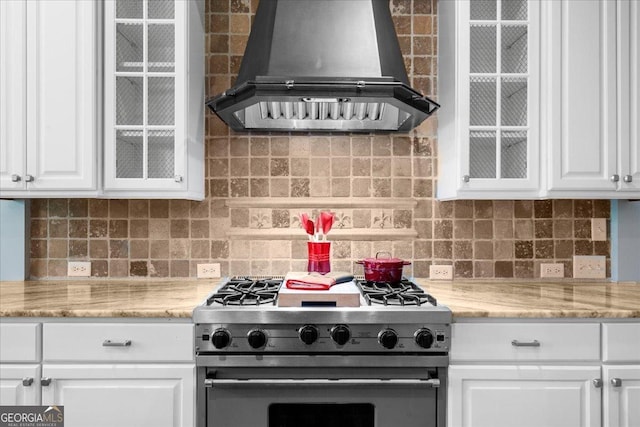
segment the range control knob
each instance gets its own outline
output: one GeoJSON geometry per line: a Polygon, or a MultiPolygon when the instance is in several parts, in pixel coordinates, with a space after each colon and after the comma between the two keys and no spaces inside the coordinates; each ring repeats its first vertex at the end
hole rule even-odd
{"type": "Polygon", "coordinates": [[[378,335],[378,340],[380,344],[384,347],[388,349],[392,349],[397,345],[398,341],[398,336],[396,332],[392,329],[383,329],[378,335]]]}
{"type": "Polygon", "coordinates": [[[311,325],[305,325],[300,328],[298,332],[300,340],[306,344],[306,345],[310,345],[314,343],[318,338],[318,330],[315,326],[311,325]]]}
{"type": "Polygon", "coordinates": [[[220,349],[227,347],[231,341],[231,337],[228,331],[221,329],[216,329],[211,336],[211,341],[215,348],[220,349]]]}
{"type": "Polygon", "coordinates": [[[334,342],[341,346],[345,344],[349,341],[350,337],[350,332],[349,328],[345,325],[335,325],[330,331],[330,335],[334,342]]]}
{"type": "Polygon", "coordinates": [[[247,336],[248,342],[251,347],[255,349],[261,348],[265,346],[267,341],[267,337],[263,331],[254,329],[249,332],[247,336]]]}
{"type": "Polygon", "coordinates": [[[430,330],[426,328],[422,328],[415,332],[415,341],[420,347],[428,349],[432,346],[434,340],[434,336],[430,330]]]}

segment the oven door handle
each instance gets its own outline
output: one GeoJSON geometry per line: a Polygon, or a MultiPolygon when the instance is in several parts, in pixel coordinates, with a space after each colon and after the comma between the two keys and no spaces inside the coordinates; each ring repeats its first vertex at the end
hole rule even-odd
{"type": "Polygon", "coordinates": [[[440,388],[440,379],[434,379],[338,379],[334,380],[328,379],[250,379],[243,380],[235,379],[205,379],[204,383],[205,387],[210,388],[218,386],[291,386],[299,387],[312,386],[335,386],[383,386],[387,385],[400,386],[418,386],[436,388],[440,388]]]}

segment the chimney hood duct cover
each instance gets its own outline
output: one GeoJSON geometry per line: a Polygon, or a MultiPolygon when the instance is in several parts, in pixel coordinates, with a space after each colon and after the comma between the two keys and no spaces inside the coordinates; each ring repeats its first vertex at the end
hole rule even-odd
{"type": "Polygon", "coordinates": [[[260,0],[235,87],[206,101],[209,108],[236,131],[288,131],[371,132],[410,131],[438,109],[439,105],[410,87],[407,75],[387,0],[260,0]]]}

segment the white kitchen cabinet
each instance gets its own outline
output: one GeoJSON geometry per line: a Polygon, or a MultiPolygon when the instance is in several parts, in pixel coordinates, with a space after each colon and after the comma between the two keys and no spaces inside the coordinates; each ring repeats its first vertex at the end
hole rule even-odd
{"type": "Polygon", "coordinates": [[[640,5],[635,0],[585,0],[529,1],[464,0],[441,3],[439,7],[439,97],[442,107],[439,111],[439,175],[437,197],[441,199],[622,198],[640,198],[640,133],[638,124],[640,115],[640,36],[638,32],[640,5]],[[509,31],[527,28],[527,41],[509,39],[509,31]],[[526,90],[508,92],[508,88],[525,82],[526,90]],[[521,70],[512,64],[527,67],[521,70]],[[510,139],[507,135],[522,135],[510,139]]]}
{"type": "Polygon", "coordinates": [[[604,382],[603,413],[604,427],[632,427],[640,425],[640,323],[604,323],[603,328],[603,378],[604,382]]]}
{"type": "Polygon", "coordinates": [[[195,385],[195,365],[173,364],[76,364],[65,365],[44,363],[43,368],[43,377],[51,379],[49,385],[42,387],[42,404],[47,405],[65,405],[65,426],[72,427],[192,427],[194,423],[195,385]]]}
{"type": "Polygon", "coordinates": [[[105,4],[104,117],[105,195],[109,197],[178,198],[204,199],[204,2],[198,1],[106,0],[105,4]]]}
{"type": "Polygon", "coordinates": [[[601,389],[594,386],[592,380],[600,378],[600,366],[559,366],[523,365],[479,366],[451,366],[449,372],[449,425],[459,427],[599,427],[601,412],[601,389]]]}
{"type": "Polygon", "coordinates": [[[620,0],[562,0],[543,3],[543,47],[548,53],[543,59],[543,99],[549,99],[549,107],[543,119],[543,134],[547,143],[547,195],[552,197],[627,198],[640,196],[640,159],[638,131],[638,105],[639,97],[638,80],[640,43],[638,37],[639,8],[636,1],[620,0]]]}
{"type": "Polygon", "coordinates": [[[448,425],[452,427],[495,427],[506,426],[533,427],[599,427],[601,422],[602,380],[600,354],[600,323],[534,322],[475,322],[453,323],[452,328],[451,365],[449,371],[448,410],[448,425]]]}
{"type": "Polygon", "coordinates": [[[604,388],[604,398],[603,402],[604,412],[604,427],[634,427],[640,425],[640,364],[635,365],[609,366],[603,366],[604,388]]]}
{"type": "Polygon", "coordinates": [[[438,140],[439,174],[437,195],[439,199],[468,198],[483,199],[537,197],[540,185],[539,179],[540,43],[540,2],[524,0],[504,1],[491,0],[487,1],[465,0],[439,3],[439,79],[439,96],[442,106],[438,113],[438,140]]]}
{"type": "Polygon", "coordinates": [[[8,323],[3,320],[0,324],[0,405],[40,405],[40,354],[41,326],[36,323],[8,323]]]}
{"type": "Polygon", "coordinates": [[[620,82],[618,86],[618,110],[620,115],[618,132],[619,150],[617,175],[619,175],[618,188],[621,192],[632,192],[634,197],[638,197],[640,193],[640,29],[640,3],[635,0],[619,0],[617,13],[618,30],[617,34],[618,48],[618,78],[620,82]]]}
{"type": "Polygon", "coordinates": [[[150,426],[190,427],[194,425],[195,401],[194,326],[188,323],[175,324],[118,322],[102,323],[83,322],[63,323],[44,323],[43,330],[42,375],[46,380],[42,388],[42,404],[65,406],[65,423],[71,427],[100,426],[145,427],[150,426]]]}
{"type": "Polygon", "coordinates": [[[84,197],[97,194],[97,117],[98,70],[97,66],[98,38],[98,2],[61,0],[7,0],[0,3],[0,197],[84,197]]]}
{"type": "Polygon", "coordinates": [[[17,405],[39,405],[41,401],[40,372],[40,364],[0,364],[0,406],[17,405]]]}
{"type": "Polygon", "coordinates": [[[617,123],[616,98],[616,16],[617,2],[606,0],[560,0],[544,3],[545,21],[543,33],[547,36],[543,45],[547,52],[543,75],[549,80],[545,97],[549,100],[544,121],[549,142],[548,161],[551,166],[548,173],[550,190],[614,190],[618,184],[610,179],[617,173],[616,132],[617,123]]]}

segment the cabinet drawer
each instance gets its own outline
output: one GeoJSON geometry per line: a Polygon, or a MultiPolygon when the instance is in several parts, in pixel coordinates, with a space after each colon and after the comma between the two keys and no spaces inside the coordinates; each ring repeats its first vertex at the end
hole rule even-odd
{"type": "Polygon", "coordinates": [[[40,337],[41,325],[36,323],[33,324],[29,323],[0,323],[0,362],[36,362],[40,360],[40,337]]]}
{"type": "Polygon", "coordinates": [[[459,323],[452,325],[452,345],[450,355],[452,361],[557,361],[561,360],[580,361],[600,361],[600,325],[596,323],[592,324],[538,323],[533,324],[525,323],[459,323]]]}
{"type": "Polygon", "coordinates": [[[44,324],[43,337],[43,361],[81,361],[142,362],[147,361],[151,362],[192,361],[194,357],[194,332],[193,325],[189,324],[62,324],[44,324]]]}
{"type": "Polygon", "coordinates": [[[608,362],[640,362],[640,323],[620,324],[605,323],[603,326],[603,361],[608,362]]]}

